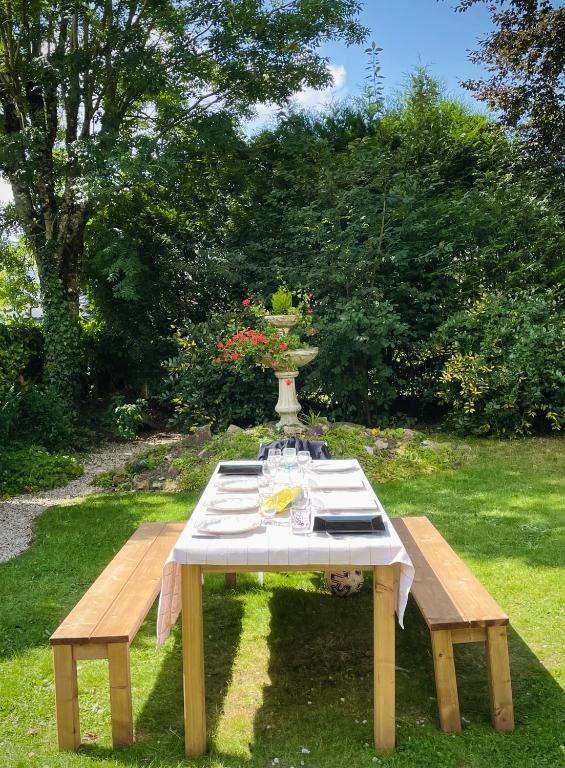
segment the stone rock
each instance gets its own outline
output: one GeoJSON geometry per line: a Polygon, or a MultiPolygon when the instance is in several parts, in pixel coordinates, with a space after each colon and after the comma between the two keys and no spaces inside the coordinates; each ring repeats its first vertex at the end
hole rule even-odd
{"type": "MultiPolygon", "coordinates": [[[[185,437],[180,441],[179,450],[180,453],[188,449],[193,449],[201,447],[212,439],[212,433],[209,425],[196,427],[196,430],[185,437]]],[[[174,453],[178,453],[175,450],[174,453]]]]}
{"type": "Polygon", "coordinates": [[[151,483],[151,489],[154,490],[162,490],[164,483],[164,482],[160,480],[156,480],[151,483]]]}
{"type": "Polygon", "coordinates": [[[133,478],[133,486],[134,490],[149,490],[151,487],[151,482],[150,478],[142,476],[137,476],[133,478]]]}
{"type": "Polygon", "coordinates": [[[243,432],[244,430],[240,427],[234,424],[230,424],[227,429],[226,432],[229,434],[235,434],[243,432]]]}
{"type": "Polygon", "coordinates": [[[179,475],[181,471],[178,467],[173,464],[171,464],[168,469],[167,472],[167,477],[170,479],[175,479],[179,475]]]}
{"type": "Polygon", "coordinates": [[[373,446],[363,446],[364,450],[370,455],[374,455],[375,449],[373,446]]]}
{"type": "Polygon", "coordinates": [[[413,439],[417,435],[416,431],[408,428],[405,428],[403,434],[401,438],[402,441],[409,441],[413,439]]]}
{"type": "Polygon", "coordinates": [[[385,450],[389,448],[389,444],[388,440],[381,438],[377,438],[375,441],[375,448],[378,450],[385,450]]]}
{"type": "Polygon", "coordinates": [[[422,446],[435,450],[436,450],[442,447],[442,444],[436,441],[430,439],[426,439],[422,441],[422,446]]]}
{"type": "Polygon", "coordinates": [[[210,458],[211,454],[210,450],[204,449],[198,453],[198,458],[202,461],[206,461],[210,458]]]}
{"type": "Polygon", "coordinates": [[[162,490],[168,492],[177,492],[179,489],[178,485],[176,481],[172,479],[167,479],[164,483],[162,487],[162,490]]]}

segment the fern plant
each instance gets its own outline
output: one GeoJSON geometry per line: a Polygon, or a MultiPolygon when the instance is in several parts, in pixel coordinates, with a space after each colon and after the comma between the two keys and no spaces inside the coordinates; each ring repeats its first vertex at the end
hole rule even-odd
{"type": "Polygon", "coordinates": [[[292,295],[290,291],[281,286],[273,295],[272,293],[271,301],[273,314],[278,315],[284,315],[291,314],[293,310],[292,301],[292,295]]]}

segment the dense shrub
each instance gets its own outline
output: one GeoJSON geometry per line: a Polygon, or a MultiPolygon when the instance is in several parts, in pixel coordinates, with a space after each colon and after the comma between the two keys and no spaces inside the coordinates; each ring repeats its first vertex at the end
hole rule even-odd
{"type": "Polygon", "coordinates": [[[23,448],[0,449],[0,499],[20,493],[37,491],[57,487],[83,474],[83,468],[74,458],[67,455],[52,455],[43,448],[38,446],[28,446],[23,448]]]}
{"type": "Polygon", "coordinates": [[[451,408],[449,420],[457,430],[476,434],[521,435],[541,428],[559,430],[565,423],[565,316],[550,292],[540,294],[518,294],[512,297],[490,295],[475,303],[472,309],[455,314],[440,328],[434,339],[436,353],[447,354],[441,374],[440,396],[451,408]]]}
{"type": "Polygon", "coordinates": [[[275,418],[274,405],[276,401],[277,382],[272,373],[256,368],[229,371],[214,362],[214,351],[217,340],[239,329],[240,317],[233,313],[217,313],[209,322],[190,325],[185,331],[187,337],[179,338],[179,354],[166,362],[168,375],[164,387],[163,398],[173,406],[175,423],[182,429],[189,429],[194,425],[207,423],[221,429],[233,423],[243,426],[257,424],[275,418]]]}
{"type": "Polygon", "coordinates": [[[50,451],[68,449],[73,441],[76,426],[73,414],[69,413],[60,400],[52,391],[43,389],[39,386],[34,384],[26,384],[20,388],[20,394],[16,418],[12,428],[12,438],[20,442],[24,442],[43,446],[50,451]]]}
{"type": "Polygon", "coordinates": [[[37,381],[41,376],[43,368],[43,337],[41,325],[29,318],[18,318],[18,319],[0,321],[0,398],[8,391],[17,379],[37,381]]]}
{"type": "Polygon", "coordinates": [[[136,436],[144,420],[145,414],[147,410],[147,401],[143,399],[139,399],[133,403],[125,403],[123,397],[119,396],[114,398],[113,402],[106,412],[104,420],[105,426],[111,431],[113,435],[123,440],[133,440],[136,436]]]}

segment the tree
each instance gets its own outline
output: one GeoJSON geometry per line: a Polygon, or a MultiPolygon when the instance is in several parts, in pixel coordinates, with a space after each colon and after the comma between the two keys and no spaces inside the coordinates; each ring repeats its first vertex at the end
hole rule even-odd
{"type": "Polygon", "coordinates": [[[491,75],[487,79],[466,81],[465,86],[496,113],[504,126],[519,133],[527,142],[528,148],[538,156],[542,155],[562,166],[565,164],[565,6],[557,7],[549,0],[461,0],[457,10],[464,11],[478,2],[487,2],[495,28],[491,35],[481,40],[479,50],[469,56],[473,62],[485,66],[491,75]]]}
{"type": "Polygon", "coordinates": [[[254,103],[268,100],[282,102],[302,86],[322,87],[330,78],[317,47],[330,36],[350,43],[362,40],[365,30],[356,22],[357,0],[319,0],[311,4],[293,0],[95,0],[0,0],[0,168],[12,184],[16,213],[36,261],[41,290],[44,319],[47,381],[57,394],[70,404],[76,398],[80,364],[78,315],[85,227],[95,205],[112,189],[121,188],[123,161],[139,155],[155,159],[167,137],[211,112],[246,113],[254,103]]]}

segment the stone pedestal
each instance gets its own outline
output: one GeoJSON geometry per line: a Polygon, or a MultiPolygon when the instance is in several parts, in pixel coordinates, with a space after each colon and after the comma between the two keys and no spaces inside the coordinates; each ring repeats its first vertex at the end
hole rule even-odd
{"type": "Polygon", "coordinates": [[[278,427],[291,426],[299,426],[298,412],[302,409],[298,400],[296,391],[295,380],[298,375],[298,371],[276,371],[275,375],[279,382],[279,397],[275,409],[280,418],[277,424],[278,427]]]}

